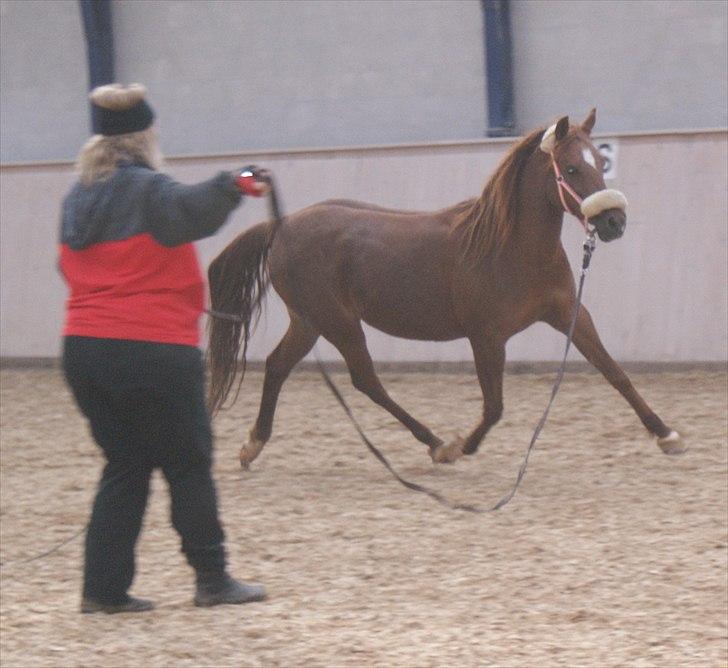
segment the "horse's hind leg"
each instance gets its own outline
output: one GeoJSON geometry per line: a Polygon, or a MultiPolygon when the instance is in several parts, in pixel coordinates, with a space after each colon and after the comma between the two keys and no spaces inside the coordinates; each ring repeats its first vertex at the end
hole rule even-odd
{"type": "Polygon", "coordinates": [[[427,427],[422,424],[391,399],[379,380],[375,372],[373,363],[367,348],[364,333],[359,322],[353,321],[341,326],[334,332],[321,331],[323,335],[336,347],[345,359],[354,387],[365,394],[376,403],[385,409],[409,429],[418,440],[429,446],[431,452],[438,448],[442,444],[442,440],[436,437],[427,427]]]}
{"type": "MultiPolygon", "coordinates": [[[[657,437],[659,447],[667,454],[681,454],[685,449],[682,439],[678,433],[670,429],[648,405],[635,389],[628,377],[618,364],[613,360],[604,347],[587,309],[581,305],[575,326],[573,338],[574,344],[587,360],[599,370],[613,387],[618,390],[632,407],[648,431],[657,437]]],[[[562,309],[561,314],[548,322],[564,333],[568,332],[570,317],[569,309],[562,309]]]]}
{"type": "Polygon", "coordinates": [[[312,348],[319,335],[318,332],[292,312],[289,312],[290,324],[286,333],[275,349],[266,360],[264,381],[259,412],[254,426],[251,431],[248,444],[242,447],[240,453],[241,467],[246,468],[257,457],[270,437],[278,397],[283,384],[293,368],[312,348]]]}
{"type": "Polygon", "coordinates": [[[453,462],[463,455],[471,455],[475,453],[483,439],[491,427],[498,422],[502,414],[503,408],[503,378],[505,359],[505,344],[499,340],[484,336],[480,333],[476,336],[471,336],[470,341],[474,356],[475,366],[483,397],[483,416],[479,423],[465,439],[460,438],[437,449],[432,455],[435,462],[442,463],[453,462]]]}

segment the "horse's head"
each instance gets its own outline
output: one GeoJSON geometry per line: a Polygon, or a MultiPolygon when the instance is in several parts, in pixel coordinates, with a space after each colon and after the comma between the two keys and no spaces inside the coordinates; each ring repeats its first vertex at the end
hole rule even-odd
{"type": "Polygon", "coordinates": [[[568,116],[563,117],[545,131],[541,143],[541,150],[550,155],[552,168],[555,178],[554,187],[548,189],[548,195],[554,205],[564,209],[595,229],[600,239],[606,242],[622,237],[626,226],[626,199],[620,191],[607,189],[603,177],[604,160],[589,137],[596,120],[596,110],[592,109],[585,120],[579,126],[570,126],[568,116]]]}

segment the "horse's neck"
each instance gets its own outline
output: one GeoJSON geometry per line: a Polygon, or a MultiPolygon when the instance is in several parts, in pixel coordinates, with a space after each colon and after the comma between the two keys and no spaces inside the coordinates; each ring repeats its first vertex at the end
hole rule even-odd
{"type": "Polygon", "coordinates": [[[547,197],[548,190],[553,187],[548,173],[544,174],[537,161],[532,159],[526,167],[519,185],[518,197],[519,209],[511,240],[512,249],[522,258],[542,264],[547,262],[561,251],[561,235],[564,214],[561,208],[556,208],[547,197]]]}

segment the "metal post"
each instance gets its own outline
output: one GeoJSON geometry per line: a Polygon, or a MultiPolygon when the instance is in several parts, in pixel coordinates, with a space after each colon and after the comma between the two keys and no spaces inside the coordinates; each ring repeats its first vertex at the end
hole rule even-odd
{"type": "MultiPolygon", "coordinates": [[[[87,47],[89,89],[114,81],[114,64],[113,31],[110,0],[79,0],[80,8],[82,16],[87,47]]],[[[91,111],[93,121],[93,107],[91,111]]]]}
{"type": "Polygon", "coordinates": [[[510,16],[510,0],[482,0],[486,63],[488,122],[487,135],[493,137],[515,135],[513,91],[512,58],[510,16]]]}

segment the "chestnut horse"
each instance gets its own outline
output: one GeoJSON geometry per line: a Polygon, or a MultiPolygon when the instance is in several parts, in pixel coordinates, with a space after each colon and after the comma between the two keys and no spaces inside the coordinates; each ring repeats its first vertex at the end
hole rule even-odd
{"type": "MultiPolygon", "coordinates": [[[[263,392],[258,417],[239,455],[245,469],[271,437],[274,412],[281,387],[294,366],[311,350],[320,335],[334,345],[345,359],[354,386],[396,417],[428,450],[434,462],[447,462],[475,453],[487,432],[501,418],[506,341],[539,320],[567,333],[575,303],[575,282],[560,236],[565,209],[592,227],[604,242],[621,237],[626,223],[626,201],[620,192],[606,189],[602,174],[603,160],[589,138],[596,117],[593,109],[581,125],[571,127],[566,116],[545,131],[539,128],[517,143],[501,162],[480,197],[434,212],[409,212],[344,200],[323,201],[280,220],[256,225],[233,240],[208,269],[212,309],[236,317],[212,319],[208,354],[211,370],[210,407],[214,412],[224,404],[238,373],[244,374],[248,336],[260,311],[266,288],[270,282],[287,306],[291,325],[266,362],[263,392]],[[466,438],[446,444],[387,395],[378,378],[365,341],[361,321],[393,336],[439,342],[468,337],[484,401],[482,419],[466,438]]],[[[682,452],[682,439],[653,412],[603,346],[587,309],[580,307],[572,342],[626,399],[666,454],[682,452]]]]}

